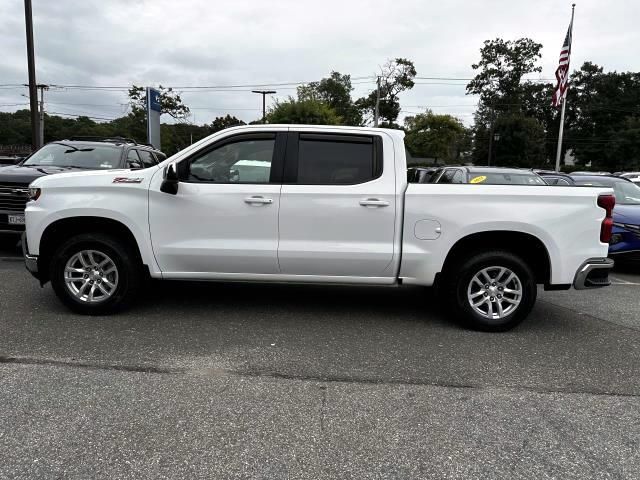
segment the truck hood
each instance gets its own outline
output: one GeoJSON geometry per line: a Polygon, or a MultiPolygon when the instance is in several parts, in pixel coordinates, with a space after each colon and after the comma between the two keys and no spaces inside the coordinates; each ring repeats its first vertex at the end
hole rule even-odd
{"type": "Polygon", "coordinates": [[[37,187],[54,187],[81,186],[88,187],[112,184],[116,178],[133,178],[141,180],[133,183],[142,183],[156,173],[159,167],[154,166],[146,169],[136,170],[125,169],[103,170],[84,170],[61,173],[51,176],[42,176],[38,178],[33,182],[32,186],[37,187]]]}
{"type": "Polygon", "coordinates": [[[640,205],[632,205],[616,204],[613,213],[615,221],[636,225],[640,225],[640,205]]]}
{"type": "Polygon", "coordinates": [[[63,172],[77,171],[79,170],[72,167],[40,166],[31,166],[12,165],[8,166],[0,167],[0,183],[14,183],[18,184],[29,185],[31,182],[40,177],[63,172]]]}

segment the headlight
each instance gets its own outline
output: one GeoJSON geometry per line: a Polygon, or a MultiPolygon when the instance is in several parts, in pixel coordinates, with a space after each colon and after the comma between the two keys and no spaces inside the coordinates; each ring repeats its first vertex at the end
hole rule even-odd
{"type": "Polygon", "coordinates": [[[39,198],[41,194],[41,190],[40,188],[30,187],[29,190],[29,199],[33,201],[35,201],[39,198]]]}

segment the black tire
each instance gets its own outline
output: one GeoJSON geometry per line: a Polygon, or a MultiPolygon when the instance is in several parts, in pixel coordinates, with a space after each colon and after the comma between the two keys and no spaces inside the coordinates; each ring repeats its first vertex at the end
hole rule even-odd
{"type": "MultiPolygon", "coordinates": [[[[495,250],[470,254],[449,268],[446,272],[442,291],[445,301],[444,312],[452,312],[455,319],[464,325],[472,329],[490,332],[498,332],[510,330],[523,321],[528,315],[534,306],[537,295],[537,289],[535,276],[531,269],[523,259],[516,255],[507,251],[495,250]],[[475,275],[488,267],[504,267],[515,273],[521,284],[520,302],[512,311],[501,318],[495,318],[491,319],[480,314],[472,306],[468,297],[468,289],[475,275]]],[[[482,299],[484,294],[477,298],[482,299]]],[[[474,287],[480,289],[484,287],[474,287]]]]}
{"type": "Polygon", "coordinates": [[[52,286],[57,296],[67,307],[76,312],[87,315],[103,315],[122,310],[128,306],[136,299],[144,280],[141,262],[133,249],[124,242],[112,236],[100,233],[93,234],[80,234],[69,239],[58,247],[52,257],[50,265],[50,275],[52,286]],[[74,255],[83,250],[94,250],[107,255],[117,267],[118,283],[110,297],[97,303],[89,303],[76,298],[67,287],[65,280],[65,268],[67,263],[74,255]]]}

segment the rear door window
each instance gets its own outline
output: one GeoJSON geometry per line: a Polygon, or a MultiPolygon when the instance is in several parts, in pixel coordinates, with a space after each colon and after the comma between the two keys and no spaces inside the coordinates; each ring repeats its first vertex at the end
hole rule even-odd
{"type": "Polygon", "coordinates": [[[379,177],[382,171],[381,158],[377,158],[376,150],[373,138],[366,136],[307,134],[300,134],[298,149],[297,178],[297,184],[320,185],[346,185],[364,183],[379,177]]]}

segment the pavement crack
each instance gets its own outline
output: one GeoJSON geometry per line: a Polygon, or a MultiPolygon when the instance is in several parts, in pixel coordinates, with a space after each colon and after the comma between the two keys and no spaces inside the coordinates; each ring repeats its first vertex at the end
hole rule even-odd
{"type": "MultiPolygon", "coordinates": [[[[432,381],[419,379],[386,379],[371,377],[359,377],[353,376],[289,374],[271,371],[251,370],[209,369],[216,374],[207,375],[202,368],[176,367],[167,367],[147,365],[137,365],[109,364],[101,362],[94,362],[27,357],[16,357],[0,355],[0,364],[7,364],[56,367],[152,374],[173,375],[221,376],[250,377],[269,379],[313,382],[322,384],[330,383],[381,386],[411,386],[434,387],[483,391],[490,390],[500,390],[508,392],[527,392],[539,394],[580,394],[598,396],[639,398],[640,394],[614,392],[595,389],[547,388],[523,386],[466,384],[461,383],[432,381]]],[[[326,408],[326,388],[321,399],[321,428],[324,428],[326,408]]]]}
{"type": "Polygon", "coordinates": [[[165,374],[176,374],[185,373],[190,369],[151,366],[145,365],[135,365],[107,364],[95,362],[88,362],[51,359],[28,357],[20,357],[0,356],[0,364],[40,365],[41,366],[67,367],[80,368],[98,370],[107,370],[131,372],[165,374]]]}

